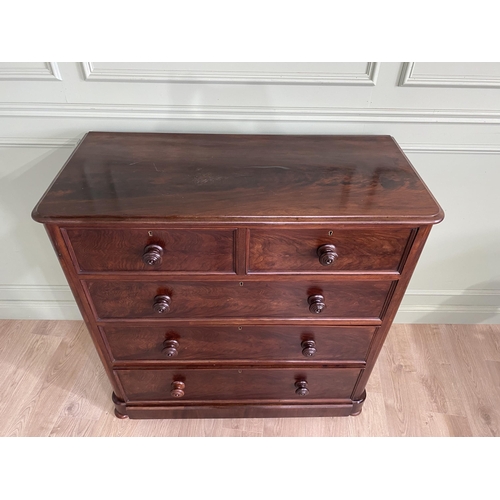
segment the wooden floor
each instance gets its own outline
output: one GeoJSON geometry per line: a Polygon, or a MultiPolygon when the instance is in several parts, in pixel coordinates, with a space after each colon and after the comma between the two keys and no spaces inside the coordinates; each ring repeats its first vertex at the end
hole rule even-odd
{"type": "Polygon", "coordinates": [[[378,361],[367,388],[368,396],[361,416],[337,418],[163,420],[118,420],[113,413],[114,407],[110,398],[112,390],[82,321],[22,321],[0,320],[0,436],[296,436],[500,436],[500,325],[394,325],[378,361]]]}

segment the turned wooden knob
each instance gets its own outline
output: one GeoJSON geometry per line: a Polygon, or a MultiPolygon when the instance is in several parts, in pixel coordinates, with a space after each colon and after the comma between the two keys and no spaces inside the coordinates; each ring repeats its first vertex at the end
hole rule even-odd
{"type": "Polygon", "coordinates": [[[316,345],[314,340],[304,340],[301,344],[303,356],[307,357],[311,357],[315,355],[316,353],[316,345]]]}
{"type": "Polygon", "coordinates": [[[152,244],[145,247],[142,257],[143,262],[149,266],[160,265],[162,262],[163,248],[158,245],[152,244]]]}
{"type": "Polygon", "coordinates": [[[157,295],[154,299],[153,307],[154,311],[160,314],[164,313],[169,312],[170,307],[171,299],[168,295],[157,295]]]}
{"type": "Polygon", "coordinates": [[[308,297],[309,309],[311,313],[317,314],[321,313],[326,307],[324,296],[320,295],[313,295],[308,297]]]}
{"type": "Polygon", "coordinates": [[[171,385],[172,389],[170,393],[172,397],[179,398],[184,396],[185,383],[181,381],[173,381],[171,385]]]}
{"type": "Polygon", "coordinates": [[[295,385],[296,389],[295,393],[300,396],[305,396],[309,393],[309,389],[307,387],[307,381],[305,380],[300,380],[295,382],[295,385]]]}
{"type": "Polygon", "coordinates": [[[326,266],[333,264],[334,260],[338,257],[335,246],[331,244],[327,244],[320,246],[317,250],[317,252],[321,265],[326,266]]]}
{"type": "Polygon", "coordinates": [[[163,350],[162,352],[168,357],[174,357],[178,355],[179,343],[178,341],[174,340],[165,340],[163,344],[163,350]]]}

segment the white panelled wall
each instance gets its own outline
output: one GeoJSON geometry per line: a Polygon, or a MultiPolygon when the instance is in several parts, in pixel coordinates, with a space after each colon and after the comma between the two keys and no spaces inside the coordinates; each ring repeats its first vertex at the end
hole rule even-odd
{"type": "Polygon", "coordinates": [[[500,323],[500,63],[73,63],[0,63],[0,318],[81,319],[80,315],[42,225],[31,220],[30,212],[85,132],[102,131],[287,134],[392,134],[445,210],[445,220],[433,228],[396,320],[400,322],[439,323],[500,323]]]}

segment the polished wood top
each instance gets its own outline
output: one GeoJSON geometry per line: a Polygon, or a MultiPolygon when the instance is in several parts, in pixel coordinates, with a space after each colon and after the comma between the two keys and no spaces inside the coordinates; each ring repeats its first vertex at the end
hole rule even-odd
{"type": "Polygon", "coordinates": [[[77,220],[83,222],[129,221],[202,222],[297,222],[438,223],[444,213],[391,136],[328,136],[175,134],[90,132],[84,138],[33,211],[32,217],[40,222],[77,220]]]}

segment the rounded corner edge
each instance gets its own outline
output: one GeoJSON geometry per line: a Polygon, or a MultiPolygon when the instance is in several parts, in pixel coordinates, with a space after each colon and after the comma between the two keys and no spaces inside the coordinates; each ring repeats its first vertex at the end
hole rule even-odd
{"type": "Polygon", "coordinates": [[[38,209],[39,208],[38,205],[32,210],[31,214],[31,218],[36,222],[41,223],[45,222],[43,217],[40,213],[38,209]]]}
{"type": "Polygon", "coordinates": [[[431,221],[432,224],[438,224],[442,222],[445,218],[445,214],[443,209],[440,207],[439,206],[439,211],[434,215],[432,216],[431,221]]]}

